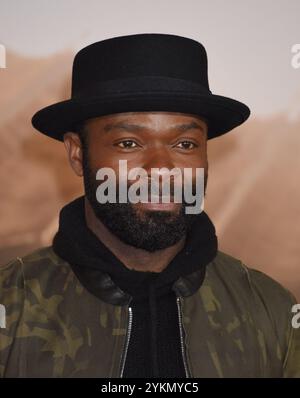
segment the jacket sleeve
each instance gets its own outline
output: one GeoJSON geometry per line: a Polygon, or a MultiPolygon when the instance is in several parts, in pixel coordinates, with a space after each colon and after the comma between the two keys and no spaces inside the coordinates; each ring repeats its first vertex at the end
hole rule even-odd
{"type": "MultiPolygon", "coordinates": [[[[286,289],[273,279],[259,271],[251,269],[250,272],[253,286],[257,296],[263,304],[266,309],[272,326],[278,339],[282,360],[282,376],[286,378],[296,378],[300,377],[300,327],[297,328],[293,318],[295,314],[292,310],[294,306],[297,302],[294,296],[286,289]]],[[[266,332],[266,336],[268,336],[268,332],[266,332]]],[[[300,318],[298,322],[300,325],[300,318]]]]}
{"type": "Polygon", "coordinates": [[[16,348],[17,344],[15,344],[22,318],[24,302],[24,282],[22,270],[22,263],[18,260],[13,260],[5,266],[0,266],[0,378],[6,377],[8,366],[17,369],[19,366],[19,356],[20,352],[16,348]],[[10,365],[7,364],[9,360],[10,365]]]}

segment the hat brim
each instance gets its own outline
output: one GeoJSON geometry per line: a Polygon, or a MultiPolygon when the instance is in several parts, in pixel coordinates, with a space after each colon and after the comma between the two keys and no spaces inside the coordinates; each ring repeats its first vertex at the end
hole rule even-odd
{"type": "Polygon", "coordinates": [[[52,138],[62,141],[64,133],[75,130],[79,122],[92,118],[110,114],[129,112],[158,111],[177,112],[197,115],[203,117],[208,120],[208,139],[212,138],[225,134],[246,121],[250,114],[250,109],[243,103],[234,99],[213,94],[181,93],[177,95],[173,93],[156,93],[130,94],[121,93],[117,95],[84,99],[72,99],[60,102],[46,107],[38,111],[32,118],[32,125],[40,132],[52,138]]]}

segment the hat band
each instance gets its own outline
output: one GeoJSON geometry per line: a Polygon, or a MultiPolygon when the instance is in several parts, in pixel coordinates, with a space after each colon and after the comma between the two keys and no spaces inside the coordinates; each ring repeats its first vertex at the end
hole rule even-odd
{"type": "Polygon", "coordinates": [[[136,94],[143,92],[144,93],[157,93],[169,91],[170,93],[175,92],[181,92],[187,94],[191,93],[200,94],[212,94],[208,87],[206,87],[198,83],[192,81],[174,78],[159,76],[141,76],[139,77],[134,77],[110,80],[103,82],[94,82],[96,83],[86,85],[81,82],[78,88],[76,82],[73,82],[72,98],[76,99],[114,95],[129,93],[136,94]]]}

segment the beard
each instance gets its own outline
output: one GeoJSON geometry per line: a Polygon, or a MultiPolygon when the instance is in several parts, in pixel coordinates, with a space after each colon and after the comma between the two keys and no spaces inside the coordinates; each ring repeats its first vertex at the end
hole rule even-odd
{"type": "MultiPolygon", "coordinates": [[[[83,175],[84,179],[85,195],[91,206],[96,217],[116,236],[123,242],[134,247],[145,250],[149,252],[153,252],[167,248],[179,242],[190,230],[199,215],[191,214],[186,214],[185,208],[187,204],[183,201],[178,207],[176,211],[167,211],[139,210],[137,206],[131,203],[98,203],[96,196],[96,192],[98,185],[96,178],[96,174],[91,169],[88,163],[88,158],[84,153],[83,160],[83,175]]],[[[204,195],[206,190],[207,176],[205,174],[204,187],[204,195]]]]}

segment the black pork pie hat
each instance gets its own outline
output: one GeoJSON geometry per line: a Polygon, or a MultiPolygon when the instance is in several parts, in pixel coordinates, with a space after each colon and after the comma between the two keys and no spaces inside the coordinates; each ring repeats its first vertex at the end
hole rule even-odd
{"type": "Polygon", "coordinates": [[[147,111],[159,111],[178,112],[203,116],[208,122],[208,139],[222,135],[243,123],[250,116],[250,110],[245,104],[230,98],[213,94],[209,89],[206,50],[202,44],[192,39],[175,35],[154,33],[144,33],[125,36],[115,37],[94,43],[84,48],[77,53],[73,63],[71,99],[56,103],[40,110],[33,115],[32,122],[33,126],[42,133],[57,140],[63,140],[64,133],[76,130],[78,124],[90,118],[117,113],[147,111]]]}

